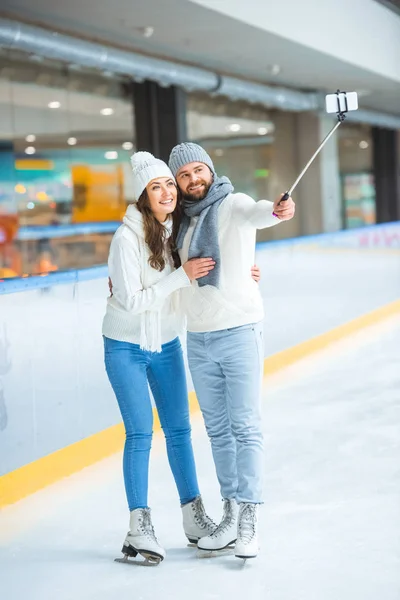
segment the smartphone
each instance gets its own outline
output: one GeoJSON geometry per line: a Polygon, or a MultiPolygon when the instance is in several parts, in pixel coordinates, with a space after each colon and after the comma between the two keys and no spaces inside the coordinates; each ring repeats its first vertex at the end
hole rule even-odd
{"type": "Polygon", "coordinates": [[[352,111],[358,109],[358,98],[356,92],[338,92],[340,93],[326,95],[325,101],[326,105],[326,113],[335,113],[352,111]]]}

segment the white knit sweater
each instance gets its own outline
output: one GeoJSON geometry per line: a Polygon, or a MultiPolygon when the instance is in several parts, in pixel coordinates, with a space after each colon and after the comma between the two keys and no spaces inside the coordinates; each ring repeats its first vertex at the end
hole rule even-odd
{"type": "MultiPolygon", "coordinates": [[[[172,259],[168,260],[165,268],[161,273],[148,264],[150,252],[145,242],[142,216],[134,204],[128,207],[122,224],[116,232],[111,243],[108,263],[109,273],[113,286],[113,294],[107,301],[107,307],[102,329],[103,335],[111,339],[138,344],[145,350],[160,351],[162,345],[172,340],[183,332],[184,316],[178,305],[175,291],[190,285],[190,281],[182,267],[174,271],[172,259]]],[[[171,224],[169,221],[167,228],[170,235],[171,224]]]]}
{"type": "MultiPolygon", "coordinates": [[[[244,193],[229,194],[220,205],[218,211],[218,234],[221,258],[220,284],[218,289],[212,286],[199,287],[197,281],[193,282],[191,287],[181,291],[182,305],[187,317],[187,330],[193,332],[204,332],[221,330],[261,321],[265,317],[262,299],[257,283],[251,278],[251,269],[255,259],[255,248],[256,230],[276,225],[281,221],[273,215],[273,203],[266,200],[255,201],[244,193]]],[[[187,260],[190,242],[198,217],[193,217],[180,252],[182,264],[187,260]]]]}

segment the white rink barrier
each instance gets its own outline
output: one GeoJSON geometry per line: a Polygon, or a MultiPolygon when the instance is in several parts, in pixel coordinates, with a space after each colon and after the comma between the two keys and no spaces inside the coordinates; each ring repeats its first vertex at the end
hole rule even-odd
{"type": "MultiPolygon", "coordinates": [[[[99,267],[83,271],[53,274],[48,276],[0,282],[0,476],[120,422],[119,411],[104,370],[101,326],[108,291],[106,267],[99,267]]],[[[260,287],[265,303],[265,356],[269,355],[325,332],[400,297],[400,222],[357,230],[261,244],[257,246],[256,261],[262,272],[260,287]]]]}

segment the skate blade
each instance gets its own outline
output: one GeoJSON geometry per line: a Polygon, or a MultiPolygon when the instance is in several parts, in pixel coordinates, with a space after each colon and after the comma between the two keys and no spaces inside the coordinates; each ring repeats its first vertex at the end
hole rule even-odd
{"type": "Polygon", "coordinates": [[[126,556],[122,558],[115,558],[113,562],[138,566],[157,566],[163,560],[157,557],[151,556],[146,556],[142,555],[145,560],[136,559],[126,556]]]}
{"type": "Polygon", "coordinates": [[[219,550],[206,550],[198,549],[197,556],[197,557],[201,559],[206,558],[212,558],[224,556],[228,555],[232,555],[234,552],[234,546],[232,545],[219,550]]]}
{"type": "Polygon", "coordinates": [[[251,555],[247,556],[239,555],[235,555],[235,557],[241,560],[242,560],[242,566],[244,566],[246,564],[247,560],[253,559],[257,557],[257,555],[251,555]]]}
{"type": "Polygon", "coordinates": [[[191,538],[187,537],[188,542],[188,546],[192,545],[197,546],[197,544],[200,538],[191,538]]]}
{"type": "Polygon", "coordinates": [[[124,564],[131,564],[143,566],[155,566],[159,564],[164,558],[160,555],[143,550],[137,549],[130,545],[128,546],[124,545],[122,549],[123,558],[116,558],[115,561],[124,564]],[[138,555],[145,560],[137,559],[138,555]]]}

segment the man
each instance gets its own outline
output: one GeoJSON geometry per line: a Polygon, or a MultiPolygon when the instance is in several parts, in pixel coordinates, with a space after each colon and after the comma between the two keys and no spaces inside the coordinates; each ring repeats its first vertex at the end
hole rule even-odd
{"type": "Polygon", "coordinates": [[[262,321],[264,317],[263,303],[257,284],[250,278],[250,270],[254,260],[256,230],[275,225],[294,216],[295,207],[291,198],[280,204],[281,197],[273,203],[265,200],[257,202],[245,194],[235,193],[229,179],[217,176],[211,158],[203,148],[194,143],[183,143],[173,148],[169,160],[169,166],[176,179],[182,194],[183,218],[177,240],[177,245],[182,263],[191,258],[212,257],[216,262],[214,270],[183,291],[183,302],[187,317],[187,347],[189,367],[209,438],[224,504],[222,521],[213,533],[199,541],[198,547],[203,550],[220,550],[235,542],[235,555],[242,558],[251,558],[258,555],[257,523],[258,507],[262,500],[263,446],[260,397],[263,363],[262,321]]]}

